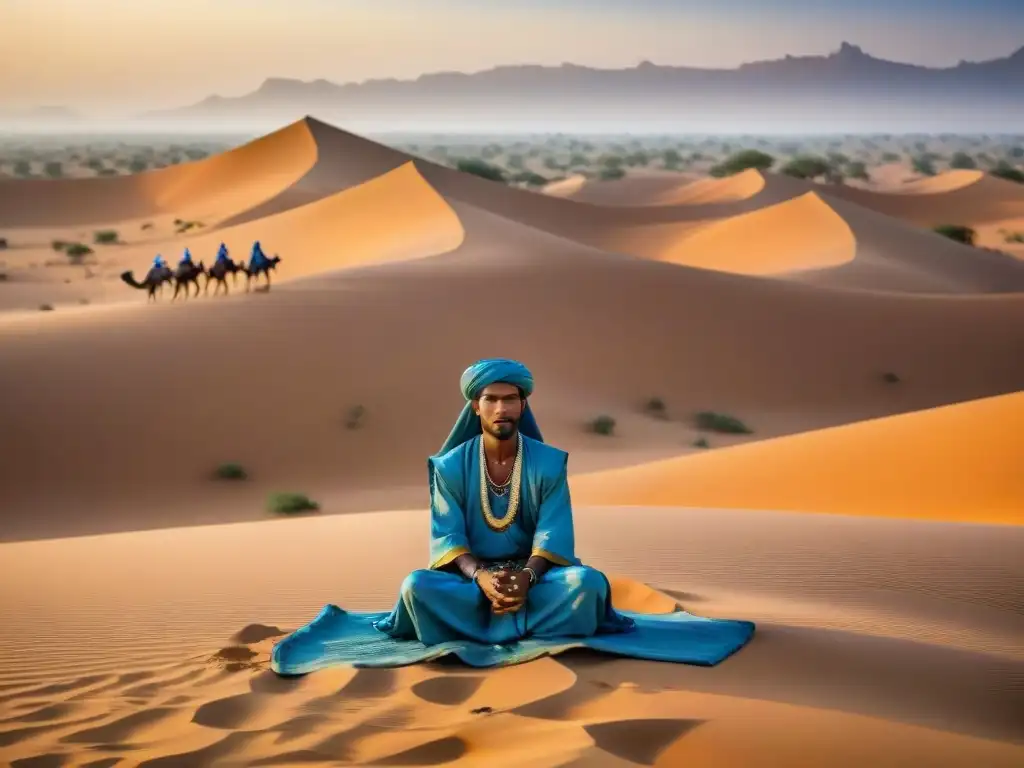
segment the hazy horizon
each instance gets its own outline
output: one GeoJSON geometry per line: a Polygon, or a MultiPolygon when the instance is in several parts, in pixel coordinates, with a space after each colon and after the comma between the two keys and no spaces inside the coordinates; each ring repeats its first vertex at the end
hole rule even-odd
{"type": "Polygon", "coordinates": [[[437,71],[473,72],[504,65],[572,63],[605,68],[631,67],[645,60],[665,65],[731,69],[745,62],[795,55],[826,55],[848,40],[875,57],[930,66],[955,66],[960,60],[981,61],[1009,55],[1024,43],[1024,4],[1006,0],[964,1],[907,0],[899,5],[865,0],[853,8],[839,0],[763,2],[752,0],[721,0],[713,5],[693,0],[522,0],[504,9],[461,0],[221,0],[215,6],[198,0],[152,0],[144,5],[130,0],[100,0],[87,4],[65,0],[1,0],[7,41],[0,49],[0,101],[9,112],[61,105],[89,117],[115,120],[149,110],[186,106],[213,94],[236,96],[251,92],[269,77],[350,82],[389,78],[410,79],[437,71]]]}

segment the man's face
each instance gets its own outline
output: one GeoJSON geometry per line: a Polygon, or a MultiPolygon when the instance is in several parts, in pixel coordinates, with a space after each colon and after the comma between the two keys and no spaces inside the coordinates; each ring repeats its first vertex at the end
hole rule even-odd
{"type": "Polygon", "coordinates": [[[501,440],[506,440],[515,436],[525,403],[520,397],[519,390],[511,384],[499,383],[485,387],[473,404],[474,410],[480,418],[482,430],[501,440]]]}

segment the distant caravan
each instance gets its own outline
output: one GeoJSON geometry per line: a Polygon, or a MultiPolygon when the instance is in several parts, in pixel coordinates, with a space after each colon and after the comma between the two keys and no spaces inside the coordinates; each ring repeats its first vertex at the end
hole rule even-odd
{"type": "Polygon", "coordinates": [[[208,294],[211,281],[215,281],[214,297],[223,289],[225,295],[229,294],[228,276],[232,276],[232,283],[237,287],[239,273],[246,274],[246,291],[268,292],[271,285],[271,273],[281,261],[281,256],[266,257],[257,241],[253,247],[253,252],[248,264],[242,261],[236,262],[230,258],[226,246],[222,243],[212,267],[206,267],[204,262],[194,263],[187,248],[177,267],[173,269],[158,254],[142,282],[137,280],[130,269],[120,274],[121,280],[133,288],[148,291],[147,301],[156,301],[163,293],[164,283],[174,283],[173,301],[181,295],[185,298],[198,297],[200,293],[208,294]],[[265,277],[266,285],[258,286],[260,274],[265,277]],[[206,277],[204,286],[200,290],[199,279],[202,275],[206,277]]]}

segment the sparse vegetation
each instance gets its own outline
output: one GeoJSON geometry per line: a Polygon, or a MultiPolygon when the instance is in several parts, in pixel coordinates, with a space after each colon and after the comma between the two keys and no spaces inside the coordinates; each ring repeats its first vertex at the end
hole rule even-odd
{"type": "Polygon", "coordinates": [[[100,230],[95,232],[94,233],[94,242],[97,244],[113,244],[119,242],[119,237],[118,232],[114,230],[100,230]]]}
{"type": "Polygon", "coordinates": [[[93,248],[81,243],[72,243],[65,246],[64,251],[72,262],[79,263],[86,257],[94,253],[93,248]]]}
{"type": "Polygon", "coordinates": [[[505,183],[506,179],[504,172],[498,167],[481,159],[475,158],[462,158],[456,162],[456,169],[462,172],[478,176],[492,181],[505,183]]]}
{"type": "Polygon", "coordinates": [[[990,172],[992,176],[1024,185],[1024,172],[1005,161],[1001,161],[995,165],[990,172]]]}
{"type": "Polygon", "coordinates": [[[216,479],[225,480],[240,480],[247,479],[248,475],[245,470],[240,464],[230,462],[219,465],[215,470],[214,475],[216,479]]]}
{"type": "Polygon", "coordinates": [[[712,411],[703,411],[696,414],[695,423],[698,429],[715,432],[731,434],[750,434],[754,431],[737,418],[729,415],[712,411]]]}
{"type": "Polygon", "coordinates": [[[613,417],[606,415],[601,415],[592,420],[589,425],[590,431],[603,436],[609,436],[613,434],[615,428],[616,422],[613,417]]]}
{"type": "Polygon", "coordinates": [[[360,428],[363,425],[366,414],[366,408],[361,405],[356,405],[349,409],[346,419],[346,428],[352,430],[360,428]]]}
{"type": "Polygon", "coordinates": [[[626,172],[624,168],[617,166],[613,166],[611,167],[605,167],[600,170],[598,175],[601,180],[607,181],[620,179],[626,177],[626,172]]]}
{"type": "Polygon", "coordinates": [[[647,413],[658,418],[665,418],[667,411],[666,406],[663,400],[657,397],[652,397],[647,402],[644,409],[647,413]]]}
{"type": "Polygon", "coordinates": [[[267,506],[269,511],[278,514],[291,514],[319,510],[319,505],[304,494],[291,492],[273,493],[268,499],[267,506]]]}
{"type": "Polygon", "coordinates": [[[710,447],[708,440],[704,437],[700,437],[693,441],[693,446],[699,448],[706,449],[710,447]]]}
{"type": "Polygon", "coordinates": [[[712,177],[723,177],[733,175],[751,169],[762,171],[770,169],[775,164],[775,158],[765,152],[754,149],[747,149],[732,154],[727,159],[711,168],[709,172],[712,177]]]}
{"type": "Polygon", "coordinates": [[[925,154],[921,154],[912,158],[911,162],[911,166],[914,172],[927,176],[933,176],[937,173],[932,156],[925,154]]]}
{"type": "Polygon", "coordinates": [[[63,166],[61,162],[57,161],[49,161],[44,164],[44,173],[47,177],[54,178],[59,178],[63,176],[63,166]]]}
{"type": "Polygon", "coordinates": [[[1015,231],[1013,232],[1003,232],[1004,242],[1009,243],[1024,243],[1024,232],[1015,231]]]}
{"type": "Polygon", "coordinates": [[[890,384],[895,384],[901,381],[900,377],[896,373],[889,371],[891,372],[885,372],[882,376],[883,381],[890,384]]]}
{"type": "Polygon", "coordinates": [[[54,311],[54,306],[48,303],[44,303],[39,306],[39,311],[54,311]]]}
{"type": "Polygon", "coordinates": [[[829,175],[833,171],[832,167],[825,158],[811,155],[804,155],[793,158],[780,169],[781,173],[792,177],[811,180],[829,175]]]}
{"type": "Polygon", "coordinates": [[[846,166],[846,173],[849,178],[866,181],[870,181],[870,175],[867,170],[866,164],[862,161],[851,161],[846,166]]]}
{"type": "Polygon", "coordinates": [[[969,227],[962,225],[940,225],[933,228],[934,232],[950,239],[968,245],[974,245],[976,241],[976,231],[969,227]]]}
{"type": "Polygon", "coordinates": [[[952,169],[973,169],[977,168],[977,162],[972,156],[963,151],[957,151],[950,157],[949,166],[952,169]]]}

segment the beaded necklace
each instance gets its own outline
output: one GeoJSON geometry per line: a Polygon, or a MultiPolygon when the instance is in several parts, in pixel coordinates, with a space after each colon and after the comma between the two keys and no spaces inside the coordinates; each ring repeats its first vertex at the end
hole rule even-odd
{"type": "Polygon", "coordinates": [[[480,438],[479,460],[480,464],[480,492],[481,506],[485,522],[490,529],[496,532],[502,532],[511,526],[517,515],[520,502],[520,493],[523,459],[523,440],[521,435],[517,435],[517,449],[512,471],[505,483],[498,485],[491,480],[484,445],[484,439],[480,438]],[[507,513],[500,519],[494,516],[490,502],[489,491],[492,487],[497,495],[510,494],[507,513]]]}

